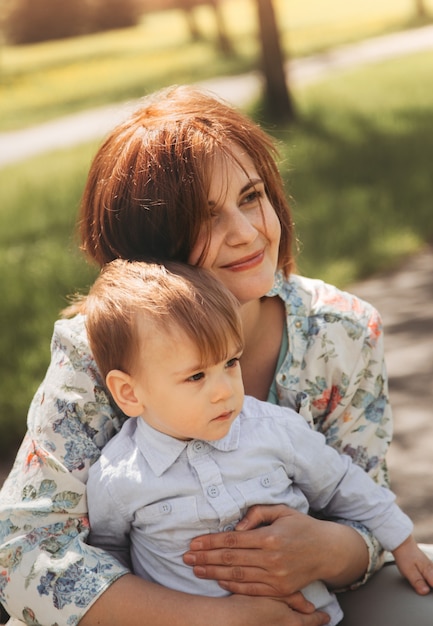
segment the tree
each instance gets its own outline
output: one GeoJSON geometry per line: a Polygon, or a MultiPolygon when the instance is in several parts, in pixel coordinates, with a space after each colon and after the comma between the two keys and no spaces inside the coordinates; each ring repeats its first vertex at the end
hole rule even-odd
{"type": "Polygon", "coordinates": [[[426,18],[428,15],[427,6],[426,8],[425,0],[415,0],[415,2],[416,14],[418,18],[426,18]]]}
{"type": "Polygon", "coordinates": [[[233,54],[233,47],[227,34],[227,30],[225,24],[221,7],[220,0],[173,0],[173,6],[178,6],[184,11],[187,21],[191,37],[193,40],[197,40],[201,38],[200,32],[195,18],[194,9],[200,5],[209,5],[213,11],[217,30],[218,45],[221,52],[228,56],[233,54]]]}
{"type": "Polygon", "coordinates": [[[266,114],[273,120],[277,122],[292,122],[295,118],[295,108],[288,84],[284,67],[284,58],[281,46],[275,13],[272,0],[256,0],[257,6],[262,58],[262,67],[265,80],[264,103],[266,114]]]}

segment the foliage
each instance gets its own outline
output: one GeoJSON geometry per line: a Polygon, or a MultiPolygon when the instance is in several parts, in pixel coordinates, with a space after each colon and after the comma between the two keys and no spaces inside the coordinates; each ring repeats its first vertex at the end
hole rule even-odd
{"type": "Polygon", "coordinates": [[[129,27],[137,24],[142,13],[142,7],[137,0],[75,0],[71,1],[59,0],[10,0],[12,8],[8,12],[4,19],[4,27],[7,39],[12,44],[26,44],[66,38],[94,32],[112,29],[129,27]]]}
{"type": "Polygon", "coordinates": [[[95,150],[94,145],[67,152],[46,155],[22,164],[0,170],[0,184],[2,191],[0,242],[0,263],[3,269],[0,275],[0,291],[3,301],[0,311],[0,323],[3,330],[0,336],[0,372],[0,453],[4,455],[9,448],[14,445],[22,434],[29,401],[43,377],[49,361],[49,347],[53,323],[67,303],[66,296],[75,292],[76,288],[91,284],[94,274],[81,257],[73,234],[76,211],[91,153],[95,150]]]}
{"type": "MultiPolygon", "coordinates": [[[[1,53],[0,78],[0,130],[9,130],[49,120],[55,117],[108,103],[137,98],[148,92],[171,83],[193,82],[222,75],[241,73],[256,68],[258,55],[256,10],[253,0],[225,0],[222,5],[225,24],[236,54],[229,58],[219,53],[216,43],[215,19],[212,10],[205,6],[195,9],[196,19],[203,37],[197,41],[191,41],[184,12],[172,10],[147,14],[136,27],[105,32],[100,34],[22,46],[3,46],[1,53]]],[[[404,28],[412,21],[414,0],[368,0],[358,3],[335,0],[307,2],[303,0],[273,0],[285,55],[292,57],[318,52],[333,46],[404,28]]],[[[433,16],[433,0],[427,0],[430,12],[433,16]]]]}
{"type": "Polygon", "coordinates": [[[433,62],[433,51],[334,76],[298,92],[297,99],[301,113],[298,126],[285,133],[278,132],[284,155],[283,167],[288,189],[293,197],[295,221],[300,242],[299,267],[302,272],[344,286],[393,266],[407,255],[415,252],[426,242],[433,242],[430,156],[433,151],[433,128],[430,123],[433,98],[428,80],[433,62]]]}
{"type": "MultiPolygon", "coordinates": [[[[295,127],[274,130],[281,149],[281,168],[292,200],[300,243],[299,264],[301,271],[344,286],[369,274],[389,267],[433,238],[433,221],[431,217],[431,154],[433,150],[433,128],[431,124],[433,101],[430,79],[433,52],[342,73],[296,92],[300,120],[295,127]]],[[[67,302],[66,295],[86,290],[95,273],[80,256],[72,234],[76,211],[91,156],[95,151],[95,143],[75,149],[44,156],[0,170],[0,187],[2,191],[0,242],[0,285],[3,301],[1,310],[0,361],[0,454],[14,445],[24,429],[28,404],[48,365],[52,325],[67,302]]]]}

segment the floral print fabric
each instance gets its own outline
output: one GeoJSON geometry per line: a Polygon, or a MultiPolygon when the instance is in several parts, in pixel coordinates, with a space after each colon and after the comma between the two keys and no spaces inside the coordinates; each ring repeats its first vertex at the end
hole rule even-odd
{"type": "MultiPolygon", "coordinates": [[[[113,557],[87,544],[88,524],[85,486],[90,465],[98,458],[104,445],[118,431],[126,418],[110,402],[88,347],[83,316],[56,322],[51,346],[52,360],[46,376],[32,402],[28,417],[28,430],[10,475],[2,488],[0,502],[0,600],[11,614],[31,625],[74,626],[105,589],[127,571],[113,557]]],[[[318,281],[295,276],[286,281],[279,273],[271,296],[280,296],[285,303],[287,315],[288,352],[276,376],[278,404],[294,407],[315,429],[324,433],[329,444],[350,456],[378,482],[387,485],[385,454],[391,438],[391,421],[383,358],[383,339],[380,319],[374,308],[351,295],[318,281]]],[[[377,567],[381,551],[379,545],[361,525],[356,526],[369,544],[371,572],[377,567]]]]}
{"type": "MultiPolygon", "coordinates": [[[[288,282],[278,273],[273,290],[267,295],[278,296],[285,302],[288,343],[288,352],[276,375],[277,400],[280,405],[292,407],[301,414],[312,427],[325,435],[328,444],[350,457],[378,483],[390,487],[385,458],[392,436],[392,419],[388,396],[387,376],[384,359],[383,330],[380,315],[374,307],[351,294],[318,280],[292,275],[288,282]]],[[[383,563],[383,552],[379,543],[365,528],[358,524],[352,524],[363,536],[369,549],[370,564],[363,582],[383,563]]]]}

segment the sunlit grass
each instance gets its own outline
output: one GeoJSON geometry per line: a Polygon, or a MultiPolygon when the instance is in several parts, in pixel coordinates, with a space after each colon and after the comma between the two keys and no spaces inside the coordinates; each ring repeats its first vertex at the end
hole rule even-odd
{"type": "MultiPolygon", "coordinates": [[[[139,97],[148,92],[169,84],[199,81],[214,76],[238,73],[257,67],[260,50],[257,41],[257,21],[254,0],[227,0],[223,5],[225,21],[235,54],[228,58],[221,54],[216,44],[216,31],[212,12],[208,6],[197,9],[197,19],[203,38],[199,41],[191,42],[185,16],[179,11],[158,12],[146,15],[137,27],[64,40],[17,47],[5,46],[0,50],[0,130],[7,130],[45,121],[61,115],[112,102],[139,97]]],[[[286,57],[309,54],[340,44],[407,27],[413,22],[414,0],[367,0],[361,3],[352,3],[341,0],[310,0],[274,0],[286,57]]],[[[433,0],[427,0],[426,4],[433,16],[433,0]]]]}
{"type": "MultiPolygon", "coordinates": [[[[277,136],[281,150],[281,168],[293,206],[300,246],[298,262],[302,273],[322,278],[344,287],[361,278],[389,267],[433,238],[433,207],[431,183],[431,155],[433,151],[433,91],[430,87],[433,53],[424,53],[335,75],[317,84],[296,91],[299,119],[295,127],[279,130],[277,136]]],[[[78,290],[86,290],[95,273],[79,255],[73,233],[75,217],[89,162],[97,146],[93,144],[43,156],[0,170],[1,203],[0,208],[0,290],[2,294],[0,352],[0,453],[15,442],[24,429],[28,404],[47,367],[52,327],[60,309],[67,304],[66,296],[78,290]]]]}
{"type": "Polygon", "coordinates": [[[343,286],[394,265],[399,258],[420,248],[422,243],[433,239],[433,201],[431,197],[431,155],[433,151],[433,131],[432,120],[433,93],[428,84],[433,66],[433,52],[408,57],[351,72],[346,72],[298,92],[297,99],[301,114],[298,126],[278,135],[283,142],[284,164],[288,189],[294,198],[294,210],[301,247],[299,265],[302,271],[343,286]]]}

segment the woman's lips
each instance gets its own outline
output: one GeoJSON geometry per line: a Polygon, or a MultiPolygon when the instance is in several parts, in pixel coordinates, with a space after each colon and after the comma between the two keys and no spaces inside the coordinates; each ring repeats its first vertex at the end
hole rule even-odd
{"type": "Polygon", "coordinates": [[[264,250],[260,250],[260,251],[251,255],[247,256],[223,266],[222,265],[223,269],[228,269],[232,271],[244,271],[252,268],[258,265],[263,261],[264,255],[264,250]]]}

